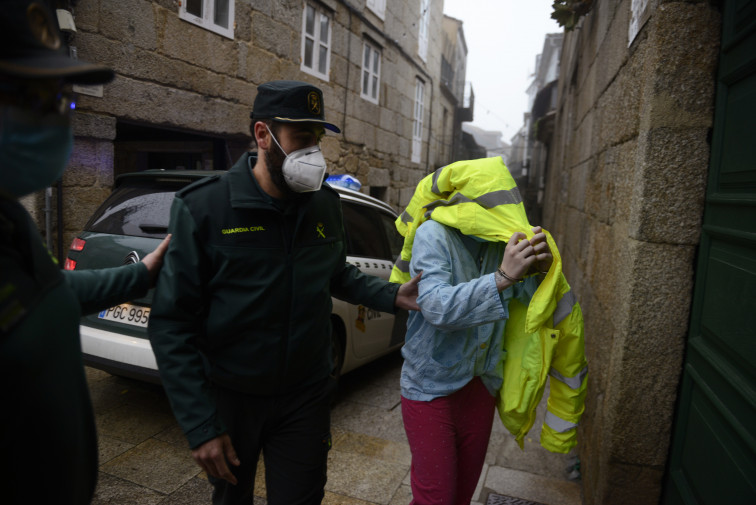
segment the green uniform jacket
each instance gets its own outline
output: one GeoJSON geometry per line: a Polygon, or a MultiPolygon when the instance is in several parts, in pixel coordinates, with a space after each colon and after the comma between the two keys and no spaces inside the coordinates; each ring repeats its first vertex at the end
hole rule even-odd
{"type": "Polygon", "coordinates": [[[250,170],[257,158],[248,152],[225,174],[199,181],[177,193],[172,207],[169,231],[173,235],[155,291],[148,331],[162,379],[178,421],[193,448],[223,433],[225,428],[218,415],[208,387],[216,385],[241,392],[262,395],[287,393],[326,378],[332,369],[330,344],[332,296],[392,314],[398,286],[360,272],[358,268],[346,263],[346,243],[339,195],[326,185],[318,192],[306,193],[284,212],[258,185],[250,170]]]}
{"type": "Polygon", "coordinates": [[[35,225],[17,201],[0,199],[0,379],[3,385],[0,397],[3,413],[0,417],[0,452],[3,456],[0,475],[3,503],[88,504],[93,496],[97,473],[97,445],[92,408],[82,362],[79,335],[79,320],[82,314],[95,312],[132,298],[146,295],[150,281],[146,266],[139,264],[95,271],[61,272],[42,243],[35,225]]]}

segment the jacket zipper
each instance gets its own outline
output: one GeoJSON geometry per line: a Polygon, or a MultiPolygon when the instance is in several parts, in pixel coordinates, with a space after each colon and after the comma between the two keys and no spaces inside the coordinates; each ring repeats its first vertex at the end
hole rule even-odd
{"type": "Polygon", "coordinates": [[[281,344],[281,349],[282,353],[280,358],[278,392],[280,394],[285,393],[286,385],[289,340],[291,336],[291,319],[293,299],[291,295],[293,292],[293,278],[291,252],[293,248],[293,242],[294,238],[292,236],[290,247],[287,235],[287,228],[286,217],[283,213],[279,211],[280,226],[282,243],[285,256],[286,282],[290,287],[287,293],[289,297],[286,310],[286,321],[285,332],[281,344]]]}
{"type": "Polygon", "coordinates": [[[279,212],[282,234],[281,233],[286,260],[286,274],[288,278],[288,283],[290,288],[288,292],[289,297],[286,317],[287,321],[284,342],[282,343],[283,351],[280,368],[281,372],[279,383],[279,393],[285,392],[287,387],[286,380],[288,372],[288,354],[289,340],[292,334],[292,320],[291,315],[293,312],[295,285],[293,253],[295,249],[295,242],[298,230],[302,220],[304,213],[301,202],[297,204],[297,209],[294,226],[291,231],[291,237],[287,237],[288,230],[286,216],[283,212],[279,212]]]}

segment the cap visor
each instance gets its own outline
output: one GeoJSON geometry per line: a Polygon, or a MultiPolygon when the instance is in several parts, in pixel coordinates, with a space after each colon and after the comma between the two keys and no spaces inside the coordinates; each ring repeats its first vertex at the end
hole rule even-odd
{"type": "Polygon", "coordinates": [[[326,128],[336,133],[341,133],[341,130],[336,126],[328,122],[316,119],[309,118],[305,118],[299,119],[278,117],[274,117],[270,119],[280,122],[301,123],[307,123],[305,122],[322,124],[326,128]]]}
{"type": "Polygon", "coordinates": [[[42,79],[61,78],[68,82],[78,84],[104,84],[111,81],[114,77],[114,71],[107,67],[72,59],[62,55],[53,55],[44,57],[20,58],[0,61],[0,71],[17,77],[29,79],[42,79]]]}

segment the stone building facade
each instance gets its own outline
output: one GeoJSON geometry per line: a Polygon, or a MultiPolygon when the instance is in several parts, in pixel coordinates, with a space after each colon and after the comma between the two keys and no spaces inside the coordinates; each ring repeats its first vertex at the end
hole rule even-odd
{"type": "Polygon", "coordinates": [[[549,144],[553,137],[554,121],[556,113],[557,84],[560,68],[560,56],[563,40],[563,33],[552,33],[545,36],[542,52],[536,57],[535,74],[533,80],[528,89],[529,116],[527,114],[527,139],[528,147],[522,151],[529,157],[525,161],[526,174],[517,180],[529,218],[534,223],[541,223],[545,182],[548,160],[549,144]]]}
{"type": "Polygon", "coordinates": [[[451,137],[438,137],[436,147],[438,157],[436,165],[440,167],[445,165],[451,160],[467,159],[463,150],[463,138],[462,123],[472,121],[474,105],[474,95],[471,84],[466,82],[467,47],[465,39],[462,21],[445,15],[443,19],[441,62],[440,89],[445,99],[446,104],[442,106],[441,131],[445,134],[450,131],[451,137]],[[446,126],[448,122],[454,122],[451,130],[446,126]]]}
{"type": "MultiPolygon", "coordinates": [[[[257,85],[272,79],[306,80],[323,89],[327,118],[342,128],[342,135],[328,135],[322,144],[330,173],[354,174],[363,184],[362,190],[399,208],[407,202],[417,181],[436,168],[452,161],[453,149],[443,144],[459,135],[454,117],[463,105],[456,94],[442,92],[441,67],[445,40],[443,2],[438,0],[228,0],[57,0],[58,7],[71,11],[77,31],[68,33],[69,42],[81,59],[107,65],[116,70],[116,80],[102,87],[81,88],[74,121],[75,137],[74,151],[60,187],[46,203],[42,194],[25,199],[25,204],[45,229],[44,207],[51,209],[52,225],[59,237],[52,249],[64,250],[111,188],[115,174],[152,168],[227,169],[250,144],[249,117],[257,85]]],[[[466,51],[453,50],[453,56],[466,58],[466,51]]],[[[464,73],[464,61],[452,63],[464,73]]]]}
{"type": "Polygon", "coordinates": [[[587,351],[590,369],[586,410],[582,423],[580,451],[584,504],[660,504],[668,468],[674,416],[690,323],[696,256],[701,236],[710,152],[710,132],[714,122],[715,87],[720,41],[722,2],[647,0],[597,0],[575,30],[565,33],[554,128],[544,202],[544,226],[553,232],[563,259],[565,273],[579,299],[585,315],[587,351]]]}

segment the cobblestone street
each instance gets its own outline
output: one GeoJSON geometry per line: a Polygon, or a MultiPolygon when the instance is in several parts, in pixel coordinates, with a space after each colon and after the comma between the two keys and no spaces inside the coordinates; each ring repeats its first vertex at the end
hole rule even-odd
{"type": "MultiPolygon", "coordinates": [[[[173,417],[167,400],[160,386],[113,376],[88,367],[87,372],[99,433],[100,476],[93,504],[178,505],[210,504],[211,487],[205,475],[193,461],[184,438],[173,417]]],[[[332,415],[333,447],[329,455],[328,479],[324,505],[362,505],[366,504],[405,505],[411,501],[409,474],[411,456],[402,425],[399,388],[401,355],[394,353],[342,377],[332,415]]],[[[527,439],[525,453],[521,451],[496,419],[484,471],[475,496],[477,503],[487,503],[489,493],[505,494],[550,505],[576,505],[580,503],[580,485],[566,479],[567,456],[547,453],[535,439],[527,439]]],[[[257,478],[255,505],[265,504],[264,470],[260,464],[257,478]]]]}

